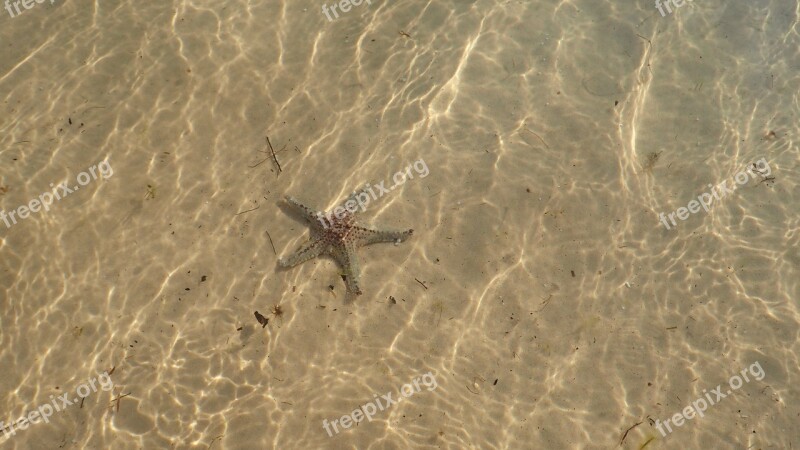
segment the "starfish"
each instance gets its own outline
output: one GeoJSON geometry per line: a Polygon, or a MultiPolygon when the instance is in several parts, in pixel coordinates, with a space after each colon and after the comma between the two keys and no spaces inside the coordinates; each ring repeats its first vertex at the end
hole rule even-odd
{"type": "MultiPolygon", "coordinates": [[[[400,243],[413,234],[412,228],[404,231],[378,230],[366,227],[356,221],[357,204],[356,199],[359,194],[366,192],[364,188],[350,195],[341,205],[326,213],[312,209],[290,196],[285,197],[286,202],[306,220],[310,227],[310,239],[289,256],[278,261],[281,267],[292,267],[324,254],[331,256],[340,265],[344,272],[346,287],[349,292],[356,295],[362,294],[359,284],[360,269],[356,252],[358,247],[376,243],[387,242],[400,243]]],[[[364,210],[363,203],[360,210],[364,210]]]]}

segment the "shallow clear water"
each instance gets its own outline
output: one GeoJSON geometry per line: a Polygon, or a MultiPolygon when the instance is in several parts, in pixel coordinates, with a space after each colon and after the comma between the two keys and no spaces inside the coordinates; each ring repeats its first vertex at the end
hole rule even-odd
{"type": "Polygon", "coordinates": [[[659,8],[651,1],[507,1],[365,2],[347,9],[317,2],[254,1],[96,2],[54,0],[0,10],[0,210],[0,429],[0,449],[186,449],[576,449],[798,449],[800,293],[798,143],[800,8],[789,0],[737,2],[699,1],[659,8]],[[309,239],[309,226],[283,200],[288,194],[317,210],[332,209],[367,182],[375,191],[357,219],[378,229],[415,230],[406,242],[358,248],[361,296],[347,294],[343,268],[330,258],[316,258],[285,270],[276,264],[309,239]]]}

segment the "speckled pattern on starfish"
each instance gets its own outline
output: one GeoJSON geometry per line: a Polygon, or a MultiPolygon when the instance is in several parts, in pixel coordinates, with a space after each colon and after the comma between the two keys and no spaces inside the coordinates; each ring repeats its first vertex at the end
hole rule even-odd
{"type": "Polygon", "coordinates": [[[351,200],[355,201],[357,195],[367,190],[362,189],[350,195],[340,206],[345,210],[345,214],[340,213],[341,218],[337,218],[332,212],[328,213],[317,211],[303,204],[290,196],[286,196],[286,201],[309,223],[311,235],[309,241],[302,245],[293,253],[287,257],[279,260],[278,264],[283,267],[292,267],[323,254],[331,255],[344,271],[346,285],[349,292],[356,295],[363,294],[360,288],[359,277],[360,269],[356,252],[358,247],[376,243],[387,242],[400,243],[413,234],[413,229],[402,231],[376,230],[363,226],[356,221],[357,208],[354,212],[347,210],[344,205],[351,200]]]}

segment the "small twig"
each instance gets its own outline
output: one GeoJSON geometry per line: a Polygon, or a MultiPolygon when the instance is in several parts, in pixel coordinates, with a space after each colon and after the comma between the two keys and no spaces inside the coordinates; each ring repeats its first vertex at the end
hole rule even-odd
{"type": "Polygon", "coordinates": [[[274,253],[277,257],[277,253],[276,251],[272,240],[270,235],[268,231],[266,231],[266,233],[269,239],[269,241],[273,250],[274,253]]]}
{"type": "Polygon", "coordinates": [[[543,311],[543,310],[549,303],[553,295],[551,293],[548,298],[541,303],[541,305],[543,305],[540,309],[536,311],[537,313],[543,311]]]}
{"type": "Polygon", "coordinates": [[[622,436],[622,437],[619,444],[621,446],[623,442],[630,430],[643,423],[644,422],[640,422],[635,424],[626,430],[622,436]]]}
{"type": "Polygon", "coordinates": [[[238,215],[242,214],[256,210],[260,208],[260,206],[257,207],[249,210],[248,210],[240,212],[235,214],[235,215],[239,216],[238,215]]]}
{"type": "Polygon", "coordinates": [[[112,400],[111,405],[117,404],[116,405],[116,411],[119,412],[120,406],[120,400],[130,395],[131,395],[130,391],[129,393],[124,395],[120,395],[118,394],[117,398],[113,399],[112,400]]]}
{"type": "Polygon", "coordinates": [[[210,450],[213,445],[217,439],[220,439],[225,436],[224,435],[221,435],[214,437],[211,442],[207,450],[210,450]]]}
{"type": "Polygon", "coordinates": [[[763,183],[767,181],[774,181],[775,179],[775,177],[764,177],[759,184],[763,183]]]}
{"type": "Polygon", "coordinates": [[[270,158],[265,158],[265,159],[252,166],[247,166],[250,168],[254,168],[258,166],[269,159],[270,158]]]}
{"type": "Polygon", "coordinates": [[[278,173],[281,173],[282,171],[281,167],[279,163],[275,154],[275,152],[272,146],[268,136],[266,136],[266,139],[272,154],[272,156],[276,165],[278,169],[278,173]]]}
{"type": "Polygon", "coordinates": [[[428,289],[426,285],[422,282],[419,280],[415,278],[414,277],[415,281],[416,281],[423,286],[423,287],[426,291],[428,289]]]}
{"type": "Polygon", "coordinates": [[[525,130],[529,132],[535,136],[549,149],[549,145],[536,133],[530,130],[526,127],[525,126],[525,130]]]}

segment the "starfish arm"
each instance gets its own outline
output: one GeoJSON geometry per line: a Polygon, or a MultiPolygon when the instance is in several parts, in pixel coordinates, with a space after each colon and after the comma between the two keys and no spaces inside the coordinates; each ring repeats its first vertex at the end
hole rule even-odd
{"type": "Polygon", "coordinates": [[[300,247],[288,257],[279,259],[278,264],[282,267],[292,267],[309,260],[323,253],[326,247],[324,242],[320,239],[311,239],[300,247]]]}
{"type": "Polygon", "coordinates": [[[357,245],[351,243],[347,243],[340,245],[335,246],[332,254],[334,258],[340,265],[344,272],[346,284],[348,291],[356,295],[361,295],[360,282],[360,268],[355,250],[357,245]]]}
{"type": "Polygon", "coordinates": [[[391,242],[396,243],[403,242],[412,235],[414,229],[404,230],[377,230],[356,226],[352,231],[359,245],[368,245],[376,243],[391,242]]]}
{"type": "Polygon", "coordinates": [[[320,213],[305,205],[296,199],[290,196],[286,196],[285,199],[288,204],[296,211],[300,214],[307,220],[312,223],[320,220],[320,213]]]}

